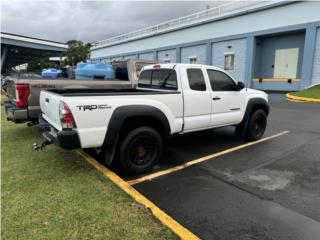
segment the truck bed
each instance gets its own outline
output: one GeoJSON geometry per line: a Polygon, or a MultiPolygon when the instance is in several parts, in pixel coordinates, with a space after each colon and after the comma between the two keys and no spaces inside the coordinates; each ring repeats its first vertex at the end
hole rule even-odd
{"type": "MultiPolygon", "coordinates": [[[[159,62],[155,61],[143,60],[136,60],[132,59],[127,61],[116,62],[114,66],[115,69],[127,69],[127,75],[122,79],[123,75],[119,74],[116,80],[101,80],[103,79],[86,80],[70,79],[61,77],[57,78],[41,78],[38,74],[28,73],[21,75],[17,75],[6,78],[7,89],[9,101],[6,108],[12,112],[12,117],[7,118],[11,121],[16,122],[22,122],[31,121],[36,122],[40,113],[41,113],[39,99],[41,90],[52,89],[79,89],[77,90],[73,90],[61,91],[61,93],[72,96],[91,96],[95,94],[100,95],[105,95],[110,94],[114,95],[135,94],[142,94],[141,92],[137,93],[129,90],[121,91],[114,91],[110,89],[126,89],[133,88],[137,83],[139,77],[139,73],[142,68],[147,65],[152,65],[159,62]],[[21,101],[16,94],[18,94],[17,87],[19,84],[20,94],[24,102],[18,106],[17,102],[21,101]],[[25,95],[22,94],[23,88],[25,88],[25,95]],[[105,91],[101,89],[107,89],[105,91]]],[[[144,90],[144,94],[154,94],[152,93],[146,93],[144,90]]],[[[57,95],[60,92],[56,91],[57,95]]]]}
{"type": "Polygon", "coordinates": [[[13,81],[17,84],[34,84],[41,83],[50,84],[60,83],[64,85],[83,84],[93,84],[91,85],[104,83],[105,84],[114,84],[112,83],[119,84],[125,84],[129,85],[131,84],[129,80],[113,79],[115,80],[97,80],[99,79],[91,80],[81,80],[65,78],[50,78],[26,77],[22,77],[12,78],[12,77],[7,80],[9,81],[13,81]]]}
{"type": "Polygon", "coordinates": [[[156,95],[163,94],[177,94],[181,92],[176,91],[161,91],[153,90],[135,89],[133,88],[115,89],[108,88],[104,89],[95,89],[91,88],[81,89],[72,88],[74,89],[67,88],[69,89],[51,89],[45,90],[53,93],[58,94],[62,96],[70,97],[87,96],[101,96],[122,95],[151,95],[158,94],[156,95]]]}
{"type": "Polygon", "coordinates": [[[24,77],[20,78],[10,78],[7,82],[7,92],[9,101],[6,104],[6,111],[9,121],[18,122],[28,122],[26,121],[36,122],[40,113],[41,113],[39,102],[39,98],[41,90],[58,88],[56,89],[77,89],[81,92],[86,89],[96,89],[96,91],[100,91],[104,88],[111,89],[127,89],[132,87],[132,83],[127,80],[78,80],[63,78],[56,78],[48,79],[33,77],[24,77]],[[17,95],[16,86],[18,85],[25,85],[29,86],[29,94],[26,106],[17,106],[17,95]]]}

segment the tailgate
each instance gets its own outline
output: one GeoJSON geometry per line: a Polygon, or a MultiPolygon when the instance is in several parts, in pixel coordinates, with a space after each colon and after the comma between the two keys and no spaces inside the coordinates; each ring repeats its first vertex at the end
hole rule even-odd
{"type": "Polygon", "coordinates": [[[62,101],[62,96],[58,94],[52,93],[48,91],[41,91],[40,98],[40,105],[42,113],[43,118],[49,122],[52,126],[58,130],[62,130],[62,129],[59,116],[59,106],[61,99],[62,101]]]}

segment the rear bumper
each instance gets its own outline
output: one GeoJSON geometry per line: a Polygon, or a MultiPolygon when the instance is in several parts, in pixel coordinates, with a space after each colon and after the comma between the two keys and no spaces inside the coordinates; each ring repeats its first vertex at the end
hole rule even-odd
{"type": "Polygon", "coordinates": [[[17,123],[21,123],[27,121],[28,119],[28,112],[27,108],[20,108],[16,106],[12,103],[9,101],[5,101],[4,103],[5,111],[7,116],[7,120],[10,121],[17,123]]]}
{"type": "Polygon", "coordinates": [[[47,141],[60,147],[68,150],[77,149],[81,148],[81,146],[78,134],[75,130],[65,130],[59,131],[57,130],[53,127],[40,115],[39,120],[39,126],[41,130],[43,138],[47,141]]]}

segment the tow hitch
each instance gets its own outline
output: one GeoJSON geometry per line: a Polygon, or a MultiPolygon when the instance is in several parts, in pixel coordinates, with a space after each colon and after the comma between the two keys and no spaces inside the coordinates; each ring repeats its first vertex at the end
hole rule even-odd
{"type": "Polygon", "coordinates": [[[39,144],[38,143],[34,143],[33,146],[34,150],[38,150],[36,151],[41,150],[42,150],[46,147],[44,146],[51,144],[51,142],[47,140],[39,144]]]}

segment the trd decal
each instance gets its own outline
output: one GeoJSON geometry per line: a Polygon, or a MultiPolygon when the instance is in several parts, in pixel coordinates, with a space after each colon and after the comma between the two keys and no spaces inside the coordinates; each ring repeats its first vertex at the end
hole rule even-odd
{"type": "Polygon", "coordinates": [[[102,104],[100,105],[83,105],[75,106],[79,108],[79,110],[84,110],[82,111],[91,110],[89,111],[100,109],[109,109],[112,107],[107,104],[102,104]]]}

